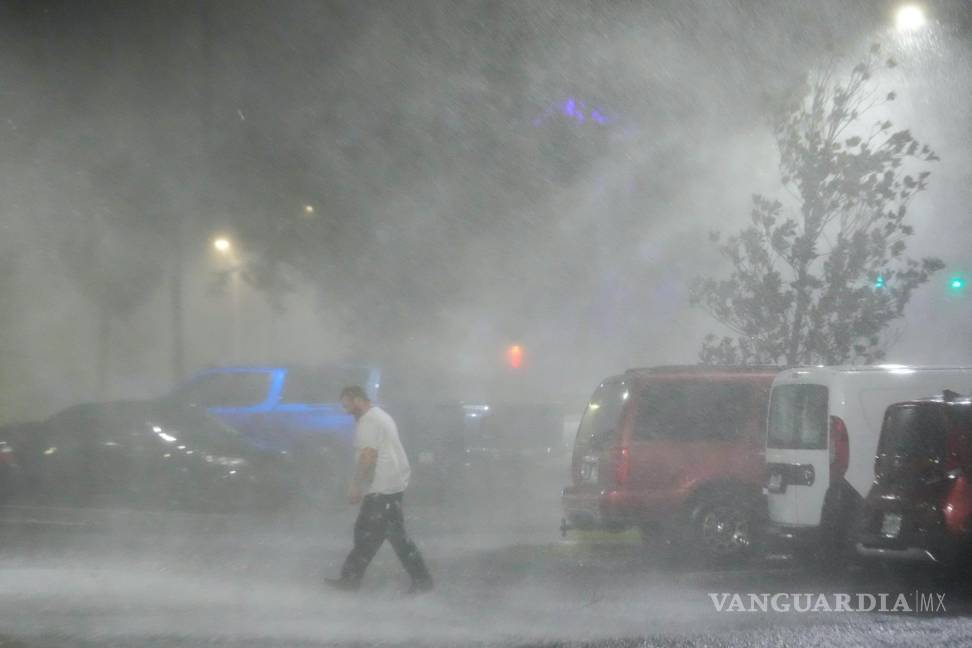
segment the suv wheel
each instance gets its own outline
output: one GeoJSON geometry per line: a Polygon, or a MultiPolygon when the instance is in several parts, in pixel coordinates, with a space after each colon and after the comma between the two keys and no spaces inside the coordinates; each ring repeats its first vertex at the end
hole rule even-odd
{"type": "Polygon", "coordinates": [[[692,540],[704,559],[710,562],[723,563],[738,561],[748,557],[752,553],[756,543],[757,521],[756,510],[745,497],[713,497],[704,500],[696,507],[692,516],[692,525],[690,530],[693,536],[692,540]]]}

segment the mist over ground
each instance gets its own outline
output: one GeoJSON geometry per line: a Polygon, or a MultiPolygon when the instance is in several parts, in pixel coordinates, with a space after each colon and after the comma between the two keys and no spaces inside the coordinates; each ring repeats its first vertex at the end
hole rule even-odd
{"type": "Polygon", "coordinates": [[[111,526],[68,537],[56,530],[34,538],[26,550],[7,535],[0,556],[0,638],[16,646],[310,646],[332,645],[633,646],[678,646],[869,645],[878,637],[887,646],[965,644],[970,638],[968,589],[947,590],[948,609],[942,614],[717,612],[709,596],[714,592],[891,592],[910,592],[902,579],[847,574],[836,578],[802,571],[787,563],[716,572],[670,565],[629,533],[615,538],[557,539],[555,498],[527,496],[502,504],[484,491],[457,506],[407,499],[408,523],[438,581],[435,592],[416,598],[402,596],[409,580],[389,547],[379,551],[359,592],[349,594],[321,589],[321,575],[335,575],[347,549],[355,511],[346,509],[289,523],[264,524],[248,520],[207,521],[208,533],[199,535],[199,520],[167,520],[163,532],[146,533],[146,521],[116,518],[111,526]]]}

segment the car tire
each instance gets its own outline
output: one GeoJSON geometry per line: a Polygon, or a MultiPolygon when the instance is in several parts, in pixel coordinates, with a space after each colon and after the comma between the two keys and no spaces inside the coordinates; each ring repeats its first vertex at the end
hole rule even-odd
{"type": "Polygon", "coordinates": [[[758,500],[754,497],[736,493],[732,494],[712,494],[704,496],[691,508],[687,529],[686,546],[693,548],[693,553],[707,564],[722,566],[744,563],[754,555],[759,542],[761,515],[758,500]]]}

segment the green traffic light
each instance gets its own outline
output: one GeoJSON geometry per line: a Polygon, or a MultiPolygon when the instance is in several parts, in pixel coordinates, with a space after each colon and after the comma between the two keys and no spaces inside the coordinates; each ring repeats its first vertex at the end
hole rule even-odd
{"type": "Polygon", "coordinates": [[[874,289],[879,289],[885,287],[885,281],[884,277],[879,275],[876,279],[874,285],[874,289]]]}
{"type": "Polygon", "coordinates": [[[955,290],[963,289],[964,285],[964,280],[959,277],[953,277],[950,281],[950,287],[955,290]]]}

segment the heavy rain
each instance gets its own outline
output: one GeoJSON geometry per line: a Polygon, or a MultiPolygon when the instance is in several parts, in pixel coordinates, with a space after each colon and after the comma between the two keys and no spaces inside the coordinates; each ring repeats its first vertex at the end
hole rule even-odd
{"type": "Polygon", "coordinates": [[[590,0],[11,1],[0,4],[0,614],[0,646],[757,646],[972,644],[972,259],[972,5],[966,0],[839,0],[601,2],[590,0]]]}

